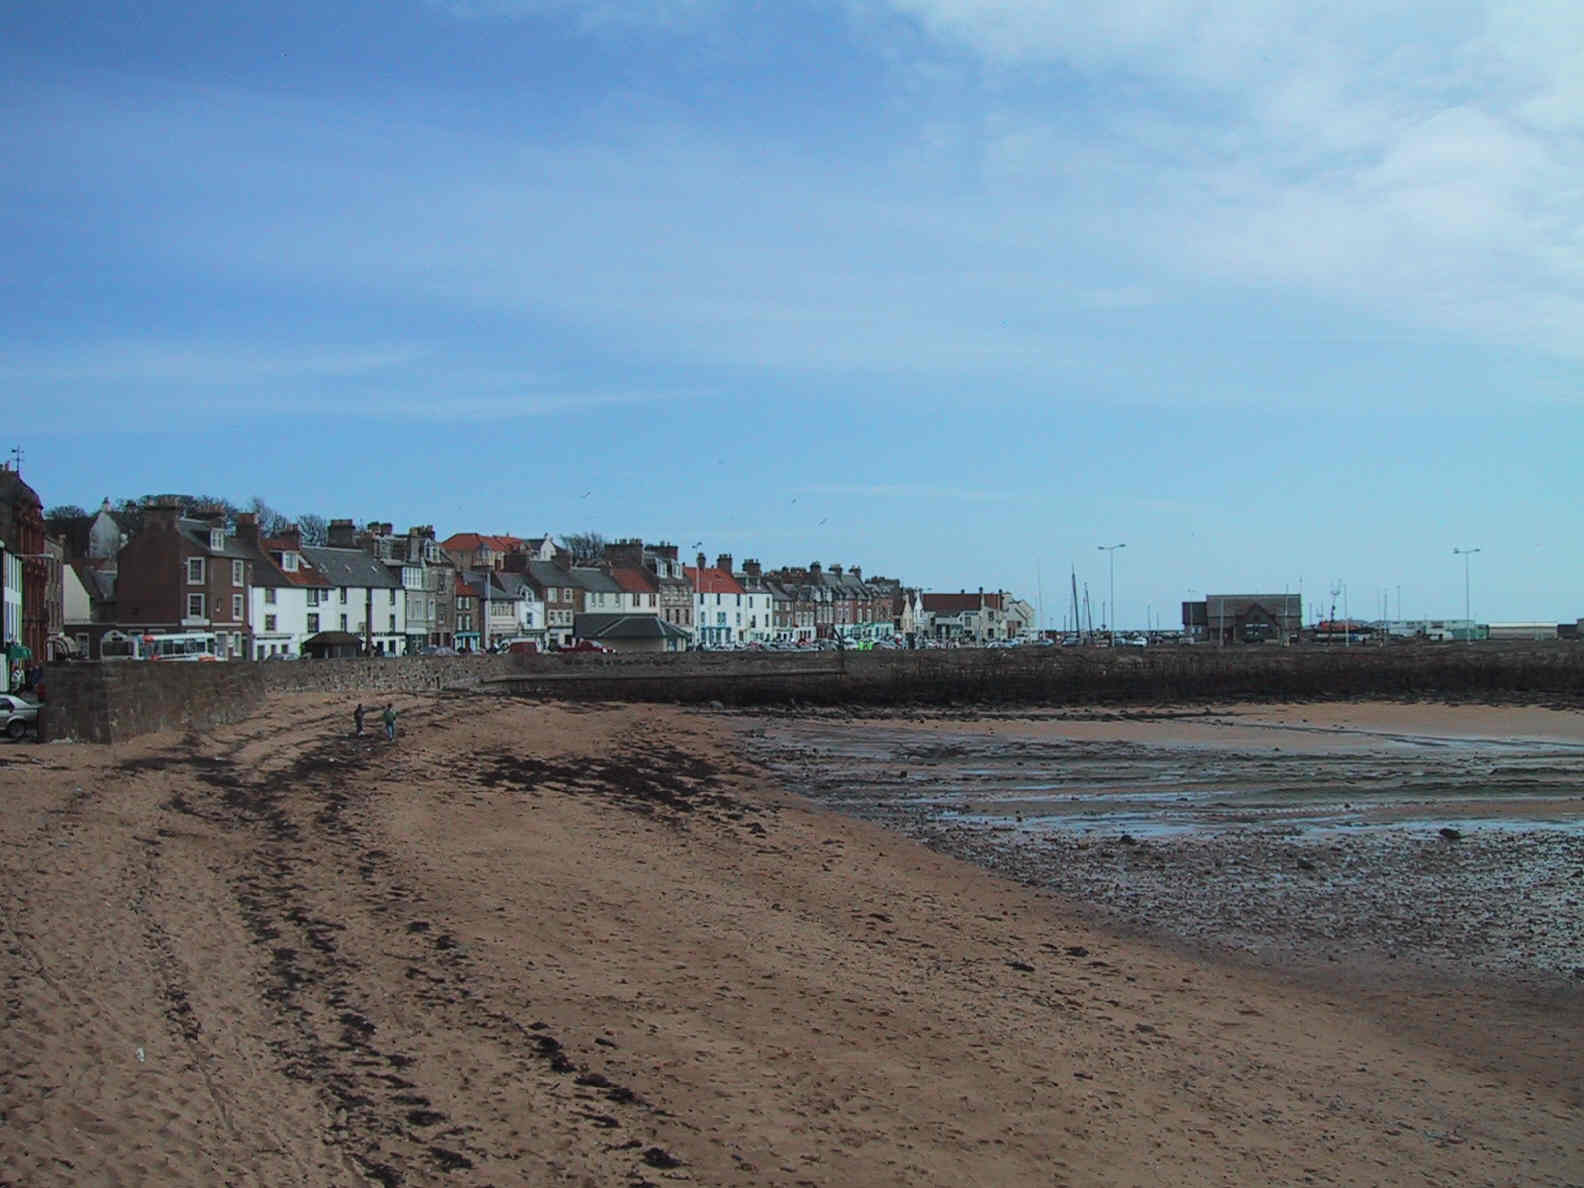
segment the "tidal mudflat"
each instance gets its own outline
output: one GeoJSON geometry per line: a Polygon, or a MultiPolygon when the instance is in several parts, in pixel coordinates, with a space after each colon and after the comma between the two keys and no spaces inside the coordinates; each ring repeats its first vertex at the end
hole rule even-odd
{"type": "Polygon", "coordinates": [[[833,715],[757,717],[748,726],[755,754],[803,794],[1062,897],[1122,928],[1204,945],[1283,968],[1371,970],[1392,977],[1495,980],[1546,991],[1584,983],[1584,715],[1567,710],[1422,704],[1323,705],[861,718],[833,715]]]}

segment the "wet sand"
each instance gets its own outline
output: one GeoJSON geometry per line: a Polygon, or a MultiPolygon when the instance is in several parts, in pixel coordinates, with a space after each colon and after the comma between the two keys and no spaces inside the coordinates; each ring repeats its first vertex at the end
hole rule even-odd
{"type": "Polygon", "coordinates": [[[744,736],[766,721],[645,706],[582,709],[467,698],[398,700],[404,733],[395,745],[347,736],[350,702],[315,695],[275,699],[253,720],[200,737],[157,736],[121,746],[0,747],[0,926],[6,957],[0,1056],[0,1182],[23,1184],[917,1184],[1579,1183],[1584,1165],[1579,1004],[1434,983],[1382,989],[1362,974],[1324,986],[1135,934],[1066,902],[795,794],[747,757],[744,736]]]}
{"type": "Polygon", "coordinates": [[[1389,978],[1502,981],[1544,994],[1584,980],[1584,716],[1572,711],[1412,704],[1355,704],[1156,711],[1082,711],[859,721],[816,717],[770,720],[750,728],[756,753],[800,792],[1052,893],[1118,927],[1250,957],[1284,970],[1330,973],[1326,966],[1377,967],[1389,978]]]}

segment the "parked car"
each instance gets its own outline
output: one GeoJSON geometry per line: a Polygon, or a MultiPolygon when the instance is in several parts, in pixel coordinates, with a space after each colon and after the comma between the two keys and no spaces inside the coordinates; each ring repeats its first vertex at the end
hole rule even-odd
{"type": "Polygon", "coordinates": [[[7,737],[13,740],[20,740],[30,731],[37,735],[39,704],[31,699],[15,694],[0,694],[0,717],[4,717],[3,728],[7,737]]]}
{"type": "Polygon", "coordinates": [[[431,645],[420,648],[418,654],[421,656],[455,656],[459,654],[455,649],[448,646],[435,645],[431,645]]]}
{"type": "Polygon", "coordinates": [[[560,650],[566,652],[587,652],[611,654],[613,649],[596,641],[585,639],[579,639],[569,645],[563,646],[560,650]]]}

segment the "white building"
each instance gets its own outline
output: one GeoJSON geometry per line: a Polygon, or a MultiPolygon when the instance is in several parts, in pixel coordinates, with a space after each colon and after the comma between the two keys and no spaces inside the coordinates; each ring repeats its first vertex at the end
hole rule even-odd
{"type": "Polygon", "coordinates": [[[277,539],[260,539],[251,516],[238,518],[238,544],[252,550],[252,582],[248,591],[251,633],[247,656],[256,661],[279,656],[302,657],[304,641],[331,627],[325,626],[326,609],[333,604],[333,587],[327,578],[316,570],[303,553],[299,534],[294,528],[277,539]]]}
{"type": "Polygon", "coordinates": [[[0,604],[0,670],[0,691],[9,691],[11,687],[10,676],[12,662],[9,657],[12,647],[19,645],[22,617],[22,593],[23,565],[21,557],[0,541],[0,560],[3,571],[0,575],[0,591],[4,591],[0,604]]]}
{"type": "Polygon", "coordinates": [[[348,633],[367,643],[375,654],[401,654],[406,648],[405,600],[400,581],[379,561],[363,549],[302,546],[301,554],[327,583],[316,610],[311,604],[305,611],[318,626],[318,631],[348,633]]]}
{"type": "Polygon", "coordinates": [[[495,581],[503,596],[510,601],[514,612],[514,625],[510,634],[504,638],[529,639],[543,646],[546,642],[545,630],[547,625],[546,608],[543,599],[527,575],[510,571],[494,574],[495,581]]]}

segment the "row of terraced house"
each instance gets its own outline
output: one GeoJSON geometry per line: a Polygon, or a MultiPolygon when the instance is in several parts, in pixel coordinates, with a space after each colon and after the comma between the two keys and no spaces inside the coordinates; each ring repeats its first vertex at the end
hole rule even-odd
{"type": "Polygon", "coordinates": [[[764,569],[758,560],[696,554],[688,563],[675,545],[628,540],[606,544],[598,557],[576,559],[552,538],[464,532],[438,540],[432,525],[395,532],[391,523],[331,520],[324,543],[307,544],[294,526],[268,536],[251,513],[184,513],[181,499],[150,499],[135,524],[106,504],[63,533],[61,644],[79,657],[97,659],[133,654],[136,640],[187,632],[213,633],[221,657],[254,659],[414,654],[437,646],[467,653],[523,640],[544,648],[564,648],[586,639],[623,652],[869,641],[897,638],[982,642],[1027,634],[1034,628],[1028,606],[999,591],[935,595],[840,564],[764,569]]]}

